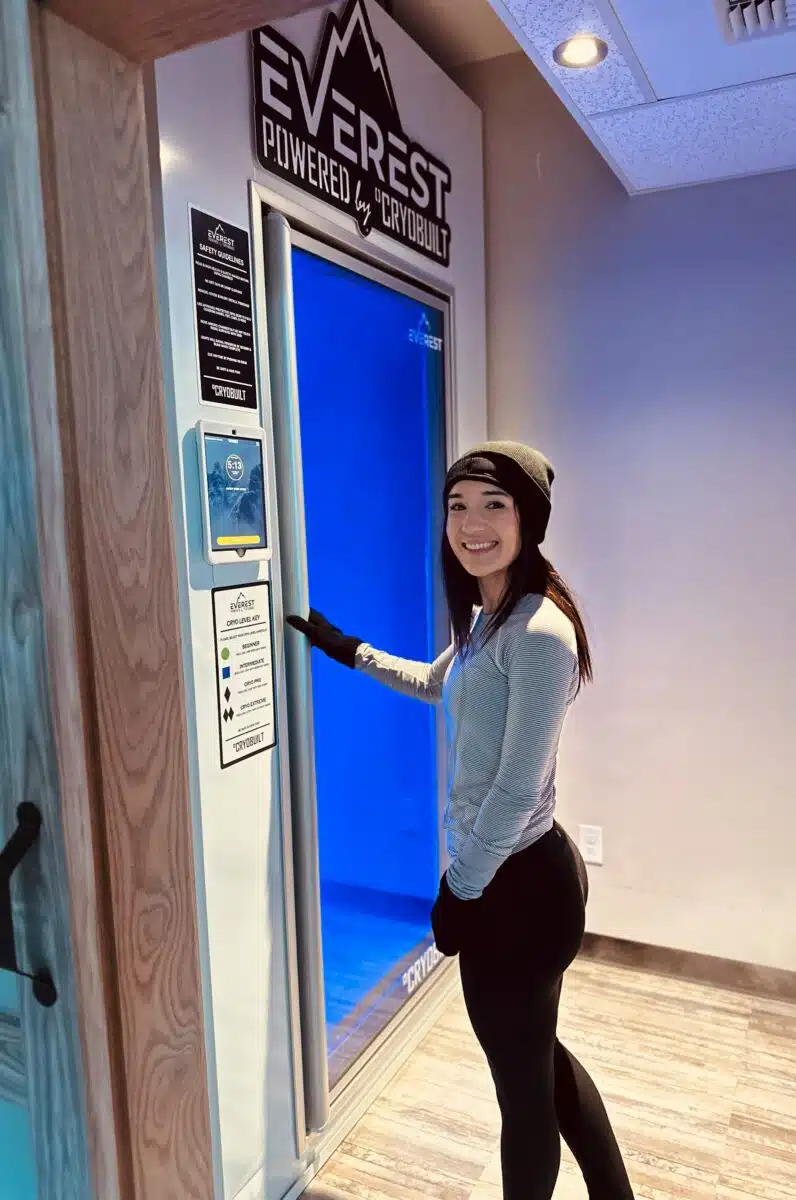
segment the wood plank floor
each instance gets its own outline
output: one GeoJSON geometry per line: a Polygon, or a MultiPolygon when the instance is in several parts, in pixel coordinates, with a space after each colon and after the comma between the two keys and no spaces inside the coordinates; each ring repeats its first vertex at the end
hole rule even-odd
{"type": "MultiPolygon", "coordinates": [[[[591,1071],[603,1095],[625,1154],[638,1200],[793,1200],[796,1195],[796,1006],[582,959],[568,973],[562,1003],[560,1037],[591,1071]]],[[[433,1197],[437,1200],[502,1200],[498,1150],[499,1125],[490,1076],[468,1025],[461,997],[457,997],[427,1038],[304,1195],[310,1200],[408,1200],[412,1197],[433,1197]]],[[[586,1200],[586,1191],[565,1147],[556,1200],[586,1200]]]]}

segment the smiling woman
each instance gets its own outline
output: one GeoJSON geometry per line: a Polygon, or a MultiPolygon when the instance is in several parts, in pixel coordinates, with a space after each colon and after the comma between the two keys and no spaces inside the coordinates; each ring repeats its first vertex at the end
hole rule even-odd
{"type": "Polygon", "coordinates": [[[432,917],[436,948],[444,956],[460,955],[462,983],[469,1016],[493,1072],[503,1120],[502,1161],[504,1200],[550,1200],[557,1180],[562,1135],[582,1168],[591,1195],[633,1200],[627,1173],[599,1093],[583,1067],[555,1038],[562,975],[578,952],[584,931],[587,878],[580,854],[555,820],[557,748],[568,709],[592,669],[583,620],[566,585],[540,551],[550,515],[553,467],[540,452],[515,443],[494,441],[475,448],[449,468],[444,488],[443,574],[455,642],[432,664],[390,655],[330,625],[317,613],[288,620],[329,656],[401,693],[445,706],[448,737],[448,800],[445,818],[451,864],[442,878],[432,917]]]}
{"type": "Polygon", "coordinates": [[[591,659],[586,633],[577,606],[566,584],[538,549],[545,537],[551,509],[551,490],[555,472],[546,458],[535,450],[510,442],[492,442],[472,450],[449,469],[445,490],[447,525],[442,547],[443,574],[456,649],[463,651],[470,641],[473,608],[480,605],[490,617],[489,634],[496,633],[523,595],[536,593],[547,597],[565,614],[573,626],[577,645],[580,683],[591,678],[591,659]],[[466,518],[467,487],[473,508],[470,518],[466,518]],[[493,551],[485,543],[499,541],[493,551]],[[479,531],[479,512],[484,523],[479,531]],[[462,536],[471,539],[464,546],[462,536]]]}
{"type": "Polygon", "coordinates": [[[509,494],[483,482],[464,480],[449,493],[447,514],[446,539],[454,555],[470,576],[478,580],[485,612],[491,613],[495,611],[505,590],[509,568],[516,559],[520,548],[520,522],[518,509],[509,494]]]}

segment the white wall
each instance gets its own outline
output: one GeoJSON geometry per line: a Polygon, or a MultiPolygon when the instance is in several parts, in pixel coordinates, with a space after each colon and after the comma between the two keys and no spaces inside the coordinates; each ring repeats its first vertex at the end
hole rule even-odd
{"type": "Polygon", "coordinates": [[[549,552],[582,597],[594,641],[596,680],[575,706],[562,748],[559,807],[566,826],[595,822],[605,828],[605,866],[591,870],[590,929],[602,934],[796,970],[796,736],[796,401],[796,247],[787,232],[796,204],[796,172],[629,199],[529,61],[516,55],[458,72],[457,79],[483,108],[486,177],[490,434],[529,440],[549,453],[558,471],[549,552]]]}
{"type": "MultiPolygon", "coordinates": [[[[288,943],[286,938],[277,752],[269,752],[222,772],[219,767],[210,587],[257,576],[257,568],[210,568],[202,560],[192,429],[199,418],[229,420],[228,414],[199,404],[191,289],[188,203],[236,224],[249,225],[248,180],[255,179],[284,196],[289,213],[298,205],[351,232],[347,219],[263,173],[253,158],[249,39],[241,35],[158,62],[155,76],[163,197],[167,377],[171,374],[172,464],[177,501],[179,554],[183,557],[184,660],[194,748],[193,785],[201,860],[198,866],[207,911],[206,983],[218,1082],[218,1119],[225,1198],[236,1195],[265,1162],[265,1196],[280,1197],[303,1170],[294,1146],[293,1086],[288,1011],[288,943]]],[[[481,440],[486,429],[483,204],[480,115],[477,109],[375,4],[368,4],[374,30],[385,51],[405,129],[449,165],[453,179],[447,215],[452,229],[452,262],[448,271],[373,235],[365,248],[382,248],[409,270],[454,288],[457,437],[461,445],[481,440]]],[[[324,13],[316,11],[277,25],[312,58],[324,13]]],[[[281,611],[277,596],[275,638],[281,639],[281,611]]],[[[241,426],[257,417],[235,415],[241,426]]],[[[270,432],[268,404],[262,421],[270,432]]],[[[278,548],[273,570],[278,581],[278,548]]]]}

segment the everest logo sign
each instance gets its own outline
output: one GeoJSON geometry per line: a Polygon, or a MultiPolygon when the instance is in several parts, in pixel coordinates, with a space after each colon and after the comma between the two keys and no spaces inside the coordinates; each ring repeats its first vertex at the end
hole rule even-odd
{"type": "Polygon", "coordinates": [[[252,32],[256,152],[260,166],[350,215],[364,237],[374,229],[446,267],[450,263],[450,228],[446,218],[447,199],[451,189],[451,171],[425,148],[410,139],[403,130],[383,51],[374,38],[363,0],[349,0],[341,17],[328,13],[313,72],[309,71],[303,53],[272,27],[265,26],[252,32]]]}

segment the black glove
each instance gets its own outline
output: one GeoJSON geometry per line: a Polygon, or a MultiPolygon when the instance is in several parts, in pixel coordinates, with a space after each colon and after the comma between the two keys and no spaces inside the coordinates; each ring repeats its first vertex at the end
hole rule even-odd
{"type": "Polygon", "coordinates": [[[308,620],[293,614],[287,616],[287,623],[306,636],[312,646],[320,650],[334,660],[351,669],[355,669],[357,648],[363,643],[361,639],[343,634],[339,628],[333,625],[321,614],[311,608],[308,620]]]}
{"type": "Polygon", "coordinates": [[[479,901],[468,901],[460,899],[451,890],[445,874],[441,880],[439,892],[431,914],[431,922],[437,948],[445,957],[455,957],[465,945],[472,924],[471,920],[479,901]]]}

